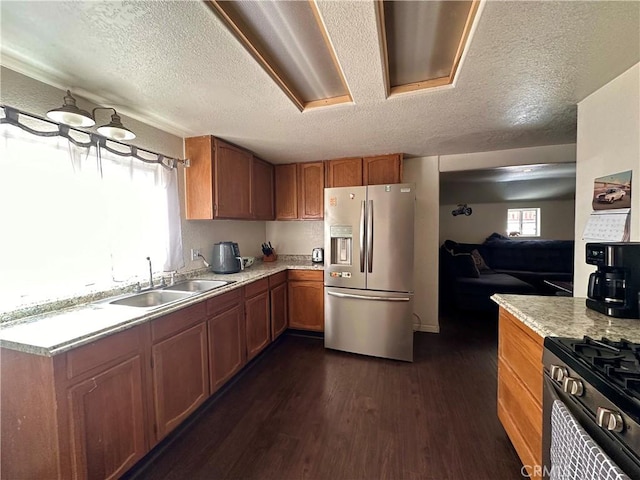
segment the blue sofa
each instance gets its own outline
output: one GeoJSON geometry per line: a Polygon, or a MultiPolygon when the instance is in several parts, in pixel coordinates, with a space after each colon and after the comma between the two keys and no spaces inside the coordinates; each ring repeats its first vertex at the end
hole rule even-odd
{"type": "Polygon", "coordinates": [[[440,300],[443,307],[452,306],[467,310],[492,310],[496,308],[489,297],[495,293],[550,295],[555,294],[555,289],[545,284],[543,280],[573,281],[573,269],[574,241],[553,240],[527,240],[507,238],[494,233],[481,244],[465,244],[447,240],[440,249],[440,300]],[[474,260],[471,254],[475,249],[484,262],[478,265],[478,254],[474,260]],[[473,262],[476,269],[472,269],[469,262],[473,262]]]}

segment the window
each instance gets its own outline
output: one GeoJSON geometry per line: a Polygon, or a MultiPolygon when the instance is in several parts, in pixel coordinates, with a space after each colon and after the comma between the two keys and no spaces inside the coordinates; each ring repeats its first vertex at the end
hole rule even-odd
{"type": "Polygon", "coordinates": [[[155,272],[174,270],[183,265],[176,170],[137,160],[128,155],[120,156],[95,145],[80,147],[59,136],[43,137],[27,133],[12,125],[1,125],[0,131],[0,263],[2,270],[0,277],[0,314],[23,307],[127,285],[148,278],[147,256],[151,257],[155,272]]]}
{"type": "Polygon", "coordinates": [[[519,209],[508,209],[507,224],[507,234],[511,236],[540,237],[540,208],[521,208],[519,209]]]}

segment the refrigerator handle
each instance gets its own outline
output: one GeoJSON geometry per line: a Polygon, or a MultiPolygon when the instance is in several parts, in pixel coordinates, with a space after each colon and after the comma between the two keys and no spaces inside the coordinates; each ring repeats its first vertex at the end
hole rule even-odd
{"type": "Polygon", "coordinates": [[[365,251],[365,207],[365,201],[361,201],[360,224],[360,233],[359,240],[360,246],[359,244],[360,250],[360,271],[364,273],[365,251]]]}
{"type": "Polygon", "coordinates": [[[367,229],[367,244],[368,266],[368,272],[372,274],[373,264],[373,231],[374,227],[373,222],[373,200],[369,200],[369,206],[367,218],[368,222],[367,229]]]}
{"type": "Polygon", "coordinates": [[[375,296],[361,295],[329,291],[326,293],[330,296],[334,296],[340,298],[346,298],[364,300],[380,301],[399,302],[407,302],[411,300],[411,297],[395,297],[375,296]]]}

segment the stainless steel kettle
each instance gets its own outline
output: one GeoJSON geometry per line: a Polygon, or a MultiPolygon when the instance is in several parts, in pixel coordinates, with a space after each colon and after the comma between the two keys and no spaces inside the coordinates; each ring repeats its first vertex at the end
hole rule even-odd
{"type": "Polygon", "coordinates": [[[211,268],[214,273],[219,273],[224,274],[240,272],[244,267],[238,244],[234,242],[226,241],[225,242],[215,243],[213,249],[213,257],[211,263],[211,268]]]}

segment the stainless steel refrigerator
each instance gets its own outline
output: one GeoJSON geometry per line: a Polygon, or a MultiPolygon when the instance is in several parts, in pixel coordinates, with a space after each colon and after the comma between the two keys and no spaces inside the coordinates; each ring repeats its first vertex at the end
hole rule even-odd
{"type": "Polygon", "coordinates": [[[324,243],[325,247],[325,268],[324,273],[325,295],[325,348],[413,362],[413,282],[415,188],[412,183],[370,186],[330,188],[325,189],[324,243]]]}

